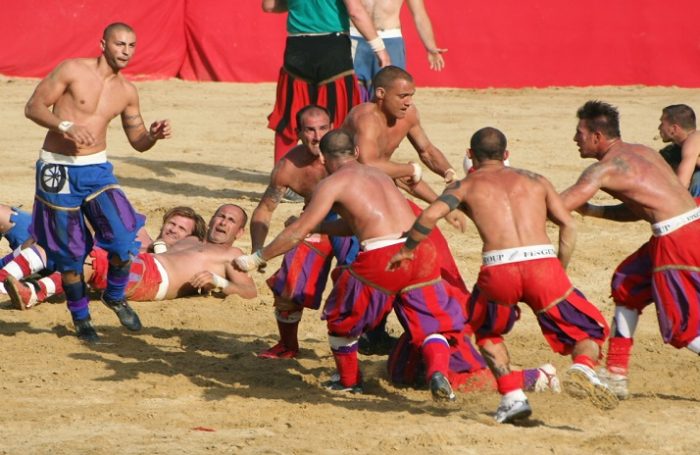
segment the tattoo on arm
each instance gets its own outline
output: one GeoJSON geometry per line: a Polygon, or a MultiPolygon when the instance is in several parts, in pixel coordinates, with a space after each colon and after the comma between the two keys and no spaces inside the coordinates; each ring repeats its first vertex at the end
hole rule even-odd
{"type": "Polygon", "coordinates": [[[125,115],[123,118],[124,127],[127,129],[132,129],[137,128],[141,126],[145,127],[140,115],[125,115]]]}
{"type": "Polygon", "coordinates": [[[451,211],[458,207],[460,200],[456,197],[454,195],[448,194],[441,194],[437,199],[446,204],[447,204],[450,210],[451,211]]]}
{"type": "Polygon", "coordinates": [[[268,199],[276,205],[279,204],[284,195],[284,191],[278,187],[268,186],[262,198],[264,199],[268,199]]]}

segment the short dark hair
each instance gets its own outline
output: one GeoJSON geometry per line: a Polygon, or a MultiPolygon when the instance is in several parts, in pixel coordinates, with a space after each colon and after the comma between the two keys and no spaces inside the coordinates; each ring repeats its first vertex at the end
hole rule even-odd
{"type": "Polygon", "coordinates": [[[498,129],[491,127],[484,127],[475,132],[471,138],[470,143],[470,147],[476,159],[480,161],[488,159],[504,160],[505,156],[505,152],[507,145],[507,140],[504,134],[498,129]]]}
{"type": "Polygon", "coordinates": [[[125,23],[119,22],[115,22],[110,24],[104,29],[102,39],[107,40],[111,34],[113,32],[117,30],[125,30],[129,32],[134,33],[134,31],[132,27],[125,23]]]}
{"type": "Polygon", "coordinates": [[[620,137],[619,114],[618,109],[607,103],[596,100],[592,100],[585,103],[577,112],[577,117],[585,122],[589,130],[600,133],[611,139],[620,137]]]}
{"type": "Polygon", "coordinates": [[[200,240],[204,240],[207,230],[206,223],[202,216],[198,214],[195,210],[187,206],[176,206],[167,211],[163,216],[163,224],[165,224],[168,220],[174,216],[181,216],[193,220],[195,224],[194,227],[194,231],[190,234],[195,236],[200,240]]]}
{"type": "Polygon", "coordinates": [[[329,111],[325,107],[314,104],[310,104],[305,106],[296,113],[296,119],[297,131],[301,131],[303,124],[302,119],[307,113],[314,112],[324,115],[329,119],[329,124],[331,117],[329,111]]]}
{"type": "Polygon", "coordinates": [[[382,68],[380,71],[376,73],[372,80],[372,87],[375,89],[380,87],[386,89],[395,81],[401,79],[409,82],[413,82],[413,77],[406,71],[399,67],[390,65],[382,68]]]}
{"type": "Polygon", "coordinates": [[[662,109],[662,116],[666,118],[669,123],[679,125],[684,130],[696,130],[696,117],[692,108],[684,104],[677,104],[675,105],[670,105],[662,109]]]}
{"type": "Polygon", "coordinates": [[[354,154],[355,146],[352,135],[346,130],[340,128],[332,130],[323,136],[319,144],[322,154],[332,158],[354,154]]]}

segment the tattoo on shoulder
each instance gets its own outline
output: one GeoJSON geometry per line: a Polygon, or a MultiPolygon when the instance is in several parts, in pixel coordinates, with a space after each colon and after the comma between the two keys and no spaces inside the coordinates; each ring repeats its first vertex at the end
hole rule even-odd
{"type": "Polygon", "coordinates": [[[437,200],[439,200],[444,203],[447,204],[451,211],[453,210],[459,205],[460,201],[457,197],[451,194],[444,194],[444,193],[438,197],[437,200]]]}
{"type": "Polygon", "coordinates": [[[514,169],[515,171],[516,172],[532,180],[538,180],[541,176],[538,174],[528,170],[522,169],[514,169]]]}
{"type": "Polygon", "coordinates": [[[461,187],[461,180],[455,180],[455,181],[449,184],[446,188],[446,189],[455,190],[461,187]]]}
{"type": "Polygon", "coordinates": [[[619,172],[623,173],[627,173],[630,169],[629,165],[626,160],[625,160],[620,157],[615,157],[612,161],[612,163],[619,172]]]}

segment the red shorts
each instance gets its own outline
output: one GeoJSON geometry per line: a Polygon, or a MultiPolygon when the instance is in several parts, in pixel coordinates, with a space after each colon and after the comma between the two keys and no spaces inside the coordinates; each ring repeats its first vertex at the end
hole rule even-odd
{"type": "Polygon", "coordinates": [[[265,281],[276,297],[306,308],[319,309],[327,281],[333,257],[332,245],[327,235],[317,235],[308,238],[284,255],[280,269],[265,281]]]}
{"type": "Polygon", "coordinates": [[[480,273],[469,303],[468,311],[470,316],[469,323],[473,328],[478,343],[483,343],[488,340],[498,342],[502,340],[502,335],[508,333],[512,328],[519,315],[518,302],[525,302],[535,313],[542,332],[553,350],[561,354],[569,354],[578,340],[591,339],[602,346],[609,334],[609,328],[600,311],[577,290],[572,285],[558,259],[550,257],[481,267],[480,273]]]}
{"type": "MultiPolygon", "coordinates": [[[[162,279],[160,271],[152,254],[146,253],[139,253],[131,262],[129,274],[129,280],[125,291],[125,295],[129,300],[138,301],[152,301],[156,299],[162,279]]],[[[108,257],[108,253],[104,250],[100,248],[93,248],[89,255],[92,260],[93,273],[88,283],[92,289],[103,290],[107,288],[107,273],[109,265],[108,257]]]]}
{"type": "Polygon", "coordinates": [[[612,294],[615,304],[640,311],[652,302],[656,302],[656,308],[661,334],[665,342],[681,349],[700,334],[700,251],[697,246],[700,242],[700,221],[695,221],[663,236],[653,237],[619,265],[615,271],[612,281],[612,294]]]}

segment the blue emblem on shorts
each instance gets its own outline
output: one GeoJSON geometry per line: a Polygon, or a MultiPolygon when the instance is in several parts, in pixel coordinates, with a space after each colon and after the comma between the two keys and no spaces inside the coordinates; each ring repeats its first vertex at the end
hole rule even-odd
{"type": "Polygon", "coordinates": [[[66,194],[70,192],[67,184],[67,171],[65,167],[57,164],[46,164],[41,168],[40,183],[43,190],[48,193],[57,193],[66,194]]]}

